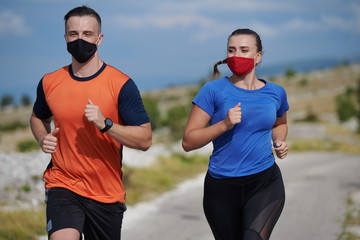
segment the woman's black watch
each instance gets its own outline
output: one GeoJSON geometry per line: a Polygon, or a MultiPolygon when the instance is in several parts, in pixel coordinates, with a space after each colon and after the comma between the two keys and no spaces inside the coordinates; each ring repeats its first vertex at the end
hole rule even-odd
{"type": "Polygon", "coordinates": [[[105,127],[103,129],[99,130],[104,133],[105,132],[110,129],[113,125],[113,123],[111,119],[109,118],[107,118],[103,121],[105,122],[105,127]]]}

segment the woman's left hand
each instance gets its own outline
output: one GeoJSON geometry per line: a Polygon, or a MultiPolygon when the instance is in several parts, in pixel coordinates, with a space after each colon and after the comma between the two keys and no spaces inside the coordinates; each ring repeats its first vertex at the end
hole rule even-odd
{"type": "Polygon", "coordinates": [[[288,146],[286,142],[282,141],[275,141],[273,145],[274,147],[275,152],[278,158],[283,159],[287,156],[288,150],[288,146]]]}

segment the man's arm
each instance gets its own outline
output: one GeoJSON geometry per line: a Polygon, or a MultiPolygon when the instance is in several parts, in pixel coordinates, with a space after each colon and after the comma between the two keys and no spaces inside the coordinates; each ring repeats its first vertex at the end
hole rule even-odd
{"type": "Polygon", "coordinates": [[[30,126],[33,134],[43,152],[48,153],[55,153],[57,144],[57,140],[56,136],[59,130],[57,127],[52,133],[50,124],[51,122],[51,118],[45,119],[45,120],[38,118],[33,112],[30,118],[30,126]]]}
{"type": "Polygon", "coordinates": [[[124,126],[117,124],[113,124],[113,125],[107,132],[107,133],[119,142],[128,147],[145,151],[149,149],[151,145],[152,141],[152,134],[150,122],[139,126],[124,126]]]}
{"type": "MultiPolygon", "coordinates": [[[[113,137],[116,140],[125,146],[136,149],[146,151],[151,146],[152,140],[152,134],[151,127],[150,123],[146,123],[138,126],[129,125],[125,126],[114,123],[113,125],[106,133],[113,137]]],[[[100,109],[99,106],[96,105],[89,99],[84,111],[85,115],[89,122],[91,122],[100,130],[105,127],[105,121],[104,123],[105,118],[100,109]]]]}

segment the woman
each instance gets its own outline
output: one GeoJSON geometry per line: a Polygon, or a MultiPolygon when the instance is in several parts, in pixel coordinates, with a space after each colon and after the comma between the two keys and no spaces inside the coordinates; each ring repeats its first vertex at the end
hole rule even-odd
{"type": "Polygon", "coordinates": [[[285,141],[287,134],[287,120],[286,113],[289,108],[285,91],[281,86],[257,78],[255,74],[256,65],[260,63],[262,58],[262,44],[259,35],[250,29],[237,29],[228,37],[227,58],[214,65],[214,74],[218,74],[217,65],[226,63],[232,72],[232,76],[208,82],[202,87],[193,101],[193,108],[190,114],[184,133],[182,145],[185,151],[189,151],[203,147],[212,141],[214,149],[210,158],[208,171],[205,178],[203,206],[206,217],[216,240],[263,240],[268,239],[282,211],[285,200],[285,192],[280,170],[276,164],[272,149],[273,145],[277,157],[281,159],[286,158],[288,147],[285,141]]]}

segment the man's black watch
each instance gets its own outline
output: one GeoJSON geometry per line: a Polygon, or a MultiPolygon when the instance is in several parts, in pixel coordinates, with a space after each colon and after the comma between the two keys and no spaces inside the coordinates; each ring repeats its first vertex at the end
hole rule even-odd
{"type": "Polygon", "coordinates": [[[105,127],[103,129],[99,130],[104,133],[105,132],[110,129],[113,125],[113,123],[111,119],[107,118],[103,121],[105,122],[105,127]]]}

